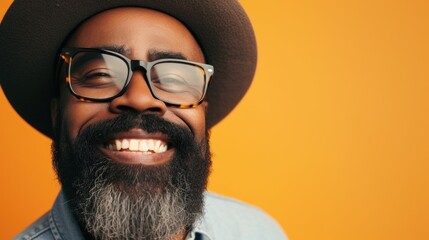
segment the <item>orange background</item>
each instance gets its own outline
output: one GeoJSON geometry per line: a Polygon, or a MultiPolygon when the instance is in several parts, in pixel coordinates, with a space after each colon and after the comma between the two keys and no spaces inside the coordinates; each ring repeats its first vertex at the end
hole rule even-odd
{"type": "MultiPolygon", "coordinates": [[[[214,169],[209,186],[210,190],[234,197],[261,207],[277,219],[291,239],[429,239],[429,13],[429,2],[425,0],[298,0],[267,0],[261,1],[241,0],[254,24],[259,45],[259,63],[255,82],[244,100],[227,119],[213,128],[212,141],[214,156],[214,169]]],[[[50,141],[30,127],[14,113],[4,96],[0,93],[0,157],[1,161],[0,176],[1,191],[0,206],[0,239],[8,239],[49,209],[59,189],[50,164],[50,141]]],[[[4,13],[12,0],[1,0],[0,16],[4,13]]]]}

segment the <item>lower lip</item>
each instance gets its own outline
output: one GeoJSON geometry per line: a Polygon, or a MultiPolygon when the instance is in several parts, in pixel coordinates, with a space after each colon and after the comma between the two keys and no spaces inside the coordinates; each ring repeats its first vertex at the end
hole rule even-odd
{"type": "Polygon", "coordinates": [[[107,149],[103,147],[100,147],[100,151],[106,156],[114,161],[125,164],[132,165],[148,165],[146,166],[160,165],[170,161],[174,153],[174,149],[170,149],[165,152],[161,153],[153,153],[149,154],[141,152],[125,151],[114,151],[107,149]]]}

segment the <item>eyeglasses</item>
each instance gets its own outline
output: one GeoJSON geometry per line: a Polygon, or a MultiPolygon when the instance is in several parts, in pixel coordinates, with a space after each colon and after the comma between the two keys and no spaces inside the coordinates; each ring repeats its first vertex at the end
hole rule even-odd
{"type": "Polygon", "coordinates": [[[205,64],[178,59],[160,59],[152,62],[148,62],[140,60],[131,60],[117,52],[106,50],[91,48],[64,48],[61,53],[61,58],[67,65],[67,75],[66,80],[72,94],[83,101],[106,102],[122,95],[126,90],[130,82],[133,72],[142,68],[145,79],[153,97],[164,102],[168,105],[183,108],[189,108],[198,106],[203,100],[205,96],[209,82],[213,74],[214,70],[213,66],[205,64]]]}

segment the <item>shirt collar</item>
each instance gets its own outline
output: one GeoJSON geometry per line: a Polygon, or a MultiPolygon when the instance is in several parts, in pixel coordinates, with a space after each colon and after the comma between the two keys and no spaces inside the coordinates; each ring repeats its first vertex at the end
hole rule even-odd
{"type": "Polygon", "coordinates": [[[213,234],[211,234],[211,228],[209,228],[209,227],[204,217],[198,221],[197,222],[195,225],[194,229],[190,232],[186,238],[186,240],[193,240],[197,239],[208,240],[214,240],[209,236],[213,236],[213,234]],[[198,238],[196,237],[199,236],[198,238]]]}
{"type": "Polygon", "coordinates": [[[49,217],[50,226],[52,230],[55,240],[62,240],[69,239],[84,240],[82,233],[79,226],[70,209],[66,199],[63,192],[61,191],[58,196],[55,202],[49,217]]]}

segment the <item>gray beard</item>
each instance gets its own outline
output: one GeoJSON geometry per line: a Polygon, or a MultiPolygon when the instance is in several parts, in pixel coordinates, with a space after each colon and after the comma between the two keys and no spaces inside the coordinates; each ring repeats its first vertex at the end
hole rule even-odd
{"type": "Polygon", "coordinates": [[[169,190],[163,193],[157,191],[136,196],[122,193],[116,186],[109,184],[105,186],[102,184],[95,184],[88,197],[81,207],[83,219],[90,234],[96,239],[124,239],[161,240],[168,239],[181,233],[185,233],[185,229],[194,223],[189,220],[196,219],[197,216],[190,216],[185,209],[184,197],[179,189],[173,190],[169,190]]]}

